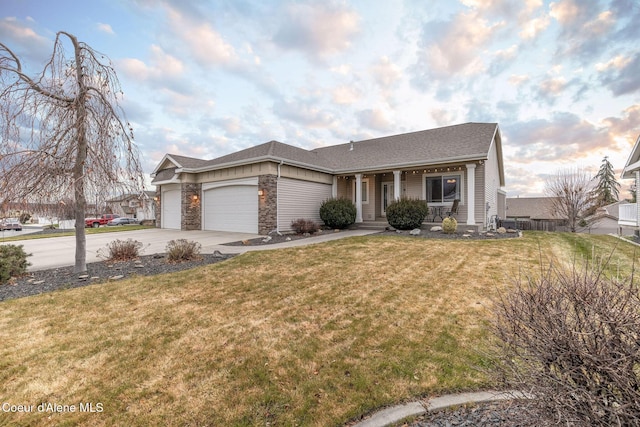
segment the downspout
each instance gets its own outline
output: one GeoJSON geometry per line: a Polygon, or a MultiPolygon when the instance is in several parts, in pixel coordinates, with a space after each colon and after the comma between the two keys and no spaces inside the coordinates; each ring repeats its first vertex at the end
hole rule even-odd
{"type": "Polygon", "coordinates": [[[281,166],[283,165],[284,161],[285,160],[281,160],[277,167],[277,171],[276,192],[277,192],[276,197],[277,199],[276,204],[277,202],[276,211],[276,234],[281,235],[279,228],[279,216],[280,206],[279,197],[280,193],[279,188],[279,183],[281,175],[281,166]]]}

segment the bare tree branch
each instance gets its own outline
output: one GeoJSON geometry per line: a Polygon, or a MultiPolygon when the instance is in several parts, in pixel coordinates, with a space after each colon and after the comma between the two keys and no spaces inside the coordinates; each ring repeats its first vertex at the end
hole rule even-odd
{"type": "Polygon", "coordinates": [[[547,179],[545,192],[551,199],[552,213],[568,221],[571,231],[575,232],[578,224],[583,215],[592,202],[591,191],[591,179],[587,173],[581,168],[561,170],[554,175],[547,179]]]}
{"type": "Polygon", "coordinates": [[[67,32],[58,32],[55,39],[52,53],[39,76],[31,77],[25,74],[19,57],[5,44],[0,43],[0,136],[3,142],[0,148],[0,173],[4,178],[0,183],[0,197],[3,201],[49,203],[58,204],[73,194],[76,224],[76,271],[86,271],[84,219],[88,198],[113,196],[123,191],[137,192],[143,189],[143,174],[137,147],[133,139],[133,132],[119,103],[123,94],[114,69],[107,58],[67,32]],[[71,49],[68,55],[65,49],[65,42],[71,49]]]}

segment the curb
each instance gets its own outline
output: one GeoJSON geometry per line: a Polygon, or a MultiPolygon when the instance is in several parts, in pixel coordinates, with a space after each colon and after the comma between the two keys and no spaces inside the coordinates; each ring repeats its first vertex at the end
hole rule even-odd
{"type": "Polygon", "coordinates": [[[410,402],[405,404],[395,406],[376,412],[367,419],[353,425],[351,427],[385,427],[398,422],[406,418],[418,416],[422,415],[428,412],[440,410],[450,407],[473,403],[489,402],[531,397],[523,393],[514,391],[486,391],[482,392],[475,392],[446,395],[429,399],[426,405],[419,401],[410,402]]]}

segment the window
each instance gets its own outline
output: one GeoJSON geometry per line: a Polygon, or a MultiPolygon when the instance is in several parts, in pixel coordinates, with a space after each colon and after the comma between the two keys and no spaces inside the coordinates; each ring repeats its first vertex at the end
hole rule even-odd
{"type": "Polygon", "coordinates": [[[461,193],[461,175],[445,175],[447,176],[427,177],[426,180],[426,200],[430,203],[439,203],[452,202],[456,199],[461,199],[460,195],[461,193]]]}
{"type": "MultiPolygon", "coordinates": [[[[369,180],[368,178],[364,178],[361,183],[362,185],[361,189],[362,188],[361,192],[362,196],[362,204],[368,204],[369,202],[369,180]]],[[[354,179],[353,184],[353,189],[352,187],[353,193],[353,198],[354,204],[356,201],[356,182],[354,179]]]]}

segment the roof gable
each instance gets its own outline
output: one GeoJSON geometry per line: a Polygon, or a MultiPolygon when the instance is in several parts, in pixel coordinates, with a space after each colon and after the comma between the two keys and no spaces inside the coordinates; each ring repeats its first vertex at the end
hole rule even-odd
{"type": "Polygon", "coordinates": [[[636,141],[629,157],[622,172],[621,177],[623,179],[629,179],[634,178],[634,172],[640,169],[640,134],[636,141]]]}

